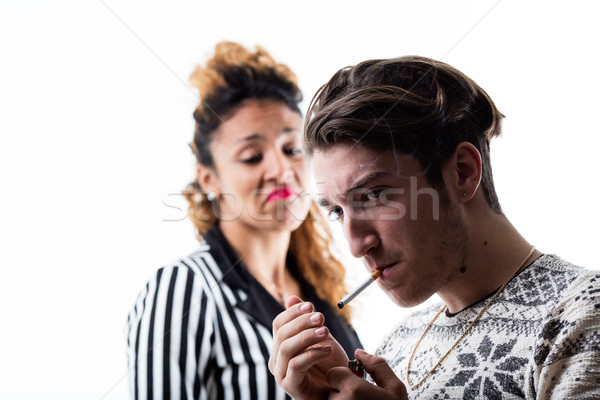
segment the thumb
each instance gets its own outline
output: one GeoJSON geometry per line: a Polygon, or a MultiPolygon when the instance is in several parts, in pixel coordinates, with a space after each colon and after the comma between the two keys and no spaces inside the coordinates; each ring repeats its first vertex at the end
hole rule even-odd
{"type": "Polygon", "coordinates": [[[289,308],[296,304],[303,302],[303,300],[297,296],[291,295],[285,300],[285,304],[286,308],[289,308]]]}
{"type": "Polygon", "coordinates": [[[393,392],[406,391],[404,384],[400,381],[394,372],[384,359],[370,354],[362,350],[359,349],[355,351],[355,357],[360,360],[364,367],[366,372],[368,373],[379,387],[386,389],[392,389],[393,392]]]}

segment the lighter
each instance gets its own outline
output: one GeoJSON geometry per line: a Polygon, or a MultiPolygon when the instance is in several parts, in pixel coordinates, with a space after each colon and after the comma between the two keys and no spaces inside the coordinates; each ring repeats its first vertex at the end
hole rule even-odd
{"type": "Polygon", "coordinates": [[[363,366],[360,360],[356,359],[352,360],[349,360],[348,364],[348,368],[356,375],[362,378],[366,377],[365,376],[365,371],[363,366]]]}

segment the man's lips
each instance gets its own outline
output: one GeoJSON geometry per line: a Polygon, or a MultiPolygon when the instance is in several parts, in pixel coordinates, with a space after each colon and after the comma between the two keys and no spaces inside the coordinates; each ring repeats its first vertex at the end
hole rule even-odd
{"type": "Polygon", "coordinates": [[[386,272],[387,269],[392,267],[398,263],[393,262],[395,263],[377,265],[372,267],[371,268],[371,272],[376,272],[374,271],[380,270],[382,271],[382,275],[381,277],[383,278],[388,275],[386,272]]]}
{"type": "Polygon", "coordinates": [[[281,199],[285,199],[292,196],[296,196],[298,193],[294,190],[288,187],[280,187],[282,188],[278,188],[271,192],[267,198],[266,202],[268,202],[277,201],[281,199]]]}
{"type": "Polygon", "coordinates": [[[377,270],[383,270],[396,264],[397,263],[393,262],[388,264],[383,264],[371,265],[369,266],[371,270],[372,273],[376,271],[377,270]]]}

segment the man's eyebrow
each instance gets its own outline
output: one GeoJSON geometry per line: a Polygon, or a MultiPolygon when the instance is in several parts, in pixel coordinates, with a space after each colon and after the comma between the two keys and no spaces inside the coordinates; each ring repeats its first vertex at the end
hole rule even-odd
{"type": "MultiPolygon", "coordinates": [[[[365,186],[370,182],[380,177],[389,175],[389,172],[381,171],[376,171],[370,173],[366,175],[356,182],[352,184],[350,188],[345,191],[342,196],[347,199],[348,194],[356,190],[365,186]]],[[[327,207],[331,205],[331,203],[327,198],[322,197],[317,199],[317,202],[320,207],[327,207]]]]}
{"type": "Polygon", "coordinates": [[[386,176],[389,175],[389,172],[383,171],[376,171],[369,173],[351,185],[350,188],[343,194],[346,196],[356,190],[364,187],[370,182],[382,176],[386,176]]]}
{"type": "Polygon", "coordinates": [[[321,207],[326,207],[330,205],[331,204],[328,199],[323,198],[319,198],[317,201],[318,205],[321,207]]]}

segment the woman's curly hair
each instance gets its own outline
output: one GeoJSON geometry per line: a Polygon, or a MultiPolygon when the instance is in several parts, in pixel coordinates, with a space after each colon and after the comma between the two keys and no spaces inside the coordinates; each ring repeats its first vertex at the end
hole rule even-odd
{"type": "MultiPolygon", "coordinates": [[[[222,42],[216,45],[214,56],[209,59],[204,67],[198,65],[189,79],[198,92],[201,100],[194,112],[195,126],[194,139],[190,144],[198,163],[214,169],[214,161],[209,148],[214,133],[221,123],[230,117],[248,100],[271,100],[281,102],[300,114],[299,103],[303,100],[295,74],[285,65],[276,62],[266,50],[257,45],[253,52],[234,42],[222,42]]],[[[350,320],[349,309],[338,310],[336,303],[347,293],[344,286],[345,270],[342,264],[332,253],[332,235],[327,223],[313,199],[308,215],[299,228],[292,233],[289,251],[294,258],[302,275],[314,288],[319,297],[331,304],[345,319],[350,320]]],[[[189,184],[183,193],[189,204],[189,215],[195,226],[200,239],[218,220],[213,202],[209,201],[198,182],[195,180],[189,184]]]]}

